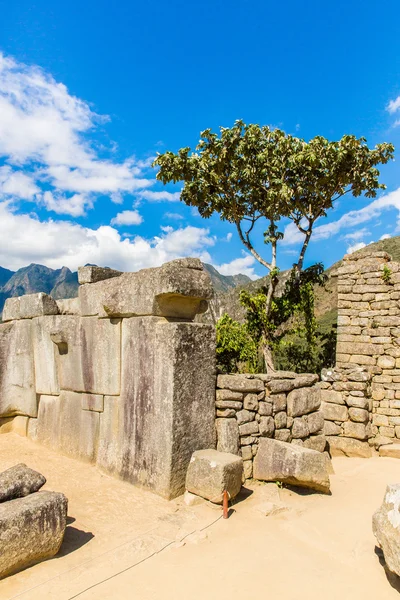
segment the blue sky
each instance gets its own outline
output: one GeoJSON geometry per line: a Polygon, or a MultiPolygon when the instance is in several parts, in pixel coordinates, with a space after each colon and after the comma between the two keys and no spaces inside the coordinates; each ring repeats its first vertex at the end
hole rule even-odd
{"type": "MultiPolygon", "coordinates": [[[[43,0],[10,2],[0,1],[0,265],[15,269],[35,261],[56,268],[65,265],[73,269],[88,262],[129,270],[156,265],[179,256],[199,256],[228,275],[243,271],[252,277],[266,273],[244,250],[232,225],[220,221],[217,215],[206,221],[179,201],[179,186],[162,187],[149,165],[155,153],[196,145],[201,129],[232,125],[236,119],[276,126],[307,139],[319,134],[335,140],[348,133],[366,137],[370,146],[383,141],[400,144],[400,4],[394,0],[378,1],[256,1],[132,2],[77,1],[53,2],[43,0]]],[[[327,267],[348,251],[381,238],[400,234],[400,175],[396,161],[382,168],[381,179],[389,188],[374,201],[362,198],[344,198],[316,230],[307,255],[307,264],[322,260],[327,267]]],[[[285,237],[278,256],[279,267],[288,268],[296,258],[299,236],[283,222],[285,237]]],[[[260,227],[257,249],[269,258],[260,227]]]]}

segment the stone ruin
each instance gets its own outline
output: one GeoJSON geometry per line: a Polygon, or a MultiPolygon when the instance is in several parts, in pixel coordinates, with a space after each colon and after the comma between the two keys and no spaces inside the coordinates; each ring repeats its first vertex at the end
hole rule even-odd
{"type": "Polygon", "coordinates": [[[46,294],[36,294],[7,299],[3,313],[3,322],[0,326],[0,431],[14,431],[61,453],[96,464],[100,469],[132,483],[149,489],[169,499],[184,493],[187,466],[194,450],[215,447],[215,340],[212,326],[193,322],[195,315],[205,310],[212,293],[211,281],[198,259],[182,259],[135,273],[124,273],[96,267],[79,268],[80,296],[76,299],[56,301],[46,294]]]}

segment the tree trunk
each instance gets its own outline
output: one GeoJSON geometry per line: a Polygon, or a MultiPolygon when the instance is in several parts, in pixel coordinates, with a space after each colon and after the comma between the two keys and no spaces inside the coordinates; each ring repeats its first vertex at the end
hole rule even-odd
{"type": "Polygon", "coordinates": [[[275,373],[276,371],[274,365],[272,353],[272,349],[271,347],[266,340],[263,340],[262,345],[263,356],[264,358],[266,370],[267,373],[275,373]]]}

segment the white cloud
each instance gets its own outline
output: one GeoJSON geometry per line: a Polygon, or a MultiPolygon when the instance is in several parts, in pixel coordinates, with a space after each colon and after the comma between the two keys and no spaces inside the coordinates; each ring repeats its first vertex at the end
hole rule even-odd
{"type": "Polygon", "coordinates": [[[391,114],[395,113],[396,112],[400,109],[400,96],[399,96],[393,100],[390,101],[387,107],[387,111],[391,114]]]}
{"type": "Polygon", "coordinates": [[[392,236],[390,234],[386,233],[387,234],[384,234],[378,239],[383,240],[390,239],[392,236]]]}
{"type": "MultiPolygon", "coordinates": [[[[358,210],[350,211],[337,220],[315,227],[314,231],[311,238],[314,242],[327,239],[339,233],[343,230],[363,224],[378,218],[382,212],[388,209],[395,209],[399,211],[399,219],[400,217],[400,187],[394,191],[386,194],[374,200],[364,207],[358,210]]],[[[293,245],[303,242],[304,236],[291,221],[286,227],[284,231],[284,238],[281,242],[285,245],[293,245]]]]}
{"type": "Polygon", "coordinates": [[[40,202],[50,211],[52,211],[58,214],[67,214],[76,217],[85,215],[86,212],[86,208],[92,208],[93,204],[91,199],[88,196],[80,194],[74,194],[68,197],[62,194],[55,192],[45,191],[40,202]]]}
{"type": "Polygon", "coordinates": [[[351,240],[355,241],[360,240],[365,237],[365,236],[370,234],[370,231],[366,228],[362,228],[352,232],[348,233],[343,236],[344,239],[351,240]]]}
{"type": "Polygon", "coordinates": [[[68,221],[40,221],[35,215],[13,213],[8,202],[0,202],[0,265],[16,270],[32,262],[44,264],[52,268],[59,268],[62,264],[74,270],[79,266],[90,263],[108,266],[125,271],[135,271],[142,268],[156,266],[173,259],[186,256],[195,256],[206,262],[212,262],[208,249],[215,244],[215,240],[206,228],[187,227],[175,230],[150,239],[145,239],[139,236],[132,238],[123,238],[115,228],[108,226],[103,226],[96,229],[90,229],[68,221]]]}
{"type": "Polygon", "coordinates": [[[256,279],[259,277],[254,270],[256,262],[255,258],[248,254],[243,251],[243,257],[235,259],[230,262],[219,265],[213,264],[214,267],[223,275],[229,275],[244,274],[252,279],[256,279]]]}
{"type": "MultiPolygon", "coordinates": [[[[153,185],[154,180],[146,177],[144,173],[149,166],[149,161],[135,161],[132,157],[120,163],[99,155],[99,147],[89,140],[88,134],[93,134],[95,127],[109,119],[94,113],[87,103],[71,95],[63,84],[56,82],[51,75],[38,67],[24,65],[0,53],[0,157],[7,161],[7,179],[3,182],[0,175],[0,194],[32,200],[38,197],[39,187],[54,194],[55,202],[50,202],[56,212],[73,215],[83,214],[77,207],[77,194],[86,195],[84,206],[90,207],[97,194],[110,194],[114,201],[120,201],[122,193],[132,193],[153,185]],[[25,168],[25,175],[18,169],[25,168]],[[66,192],[61,198],[60,192],[66,192]]],[[[50,203],[44,200],[46,207],[50,203]]],[[[110,147],[110,155],[114,149],[110,147]]]]}
{"type": "Polygon", "coordinates": [[[176,202],[180,200],[180,192],[156,191],[146,190],[139,193],[138,196],[149,201],[157,202],[162,201],[167,201],[176,202]]]}
{"type": "Polygon", "coordinates": [[[226,241],[229,242],[231,241],[233,235],[232,232],[229,232],[226,237],[226,241]]]}
{"type": "Polygon", "coordinates": [[[184,216],[178,213],[171,212],[167,212],[163,215],[164,217],[165,218],[171,220],[184,220],[184,216]]]}
{"type": "Polygon", "coordinates": [[[143,221],[143,219],[139,212],[135,210],[126,210],[117,214],[116,217],[111,220],[111,225],[140,225],[143,221]]]}
{"type": "Polygon", "coordinates": [[[363,242],[359,242],[349,246],[347,248],[347,253],[350,254],[367,246],[367,244],[363,242]]]}

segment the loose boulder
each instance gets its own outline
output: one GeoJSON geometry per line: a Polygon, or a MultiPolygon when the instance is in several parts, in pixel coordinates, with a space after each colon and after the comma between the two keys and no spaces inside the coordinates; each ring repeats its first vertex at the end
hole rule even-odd
{"type": "Polygon", "coordinates": [[[25,464],[21,463],[8,469],[0,474],[0,503],[18,498],[21,498],[38,491],[46,482],[46,478],[39,473],[29,468],[25,464]]]}
{"type": "Polygon", "coordinates": [[[223,492],[227,491],[230,499],[234,498],[240,491],[242,482],[243,466],[243,462],[242,458],[233,454],[210,449],[196,451],[193,454],[187,471],[186,484],[187,491],[218,504],[222,503],[223,497],[223,492]]]}
{"type": "Polygon", "coordinates": [[[260,438],[258,450],[253,466],[253,475],[254,479],[266,481],[279,481],[296,486],[313,489],[321,492],[328,493],[330,489],[330,484],[326,458],[322,453],[296,445],[268,438],[260,438]]]}
{"type": "Polygon", "coordinates": [[[400,576],[400,484],[393,484],[387,486],[383,502],[380,508],[374,513],[372,522],[373,532],[383,552],[386,564],[390,571],[400,576]]]}
{"type": "Polygon", "coordinates": [[[19,498],[0,505],[0,579],[38,562],[51,558],[59,551],[65,533],[67,514],[67,498],[61,493],[41,491],[30,495],[24,498],[19,498]]]}

